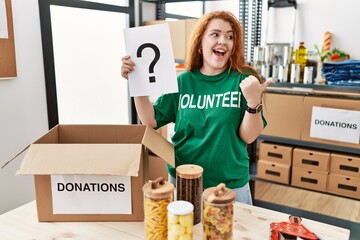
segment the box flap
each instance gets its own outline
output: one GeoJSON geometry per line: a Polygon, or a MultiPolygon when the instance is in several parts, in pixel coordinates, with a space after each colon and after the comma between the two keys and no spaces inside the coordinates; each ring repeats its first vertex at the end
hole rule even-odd
{"type": "Polygon", "coordinates": [[[32,144],[27,152],[17,173],[21,175],[42,175],[65,174],[82,174],[134,176],[138,176],[139,167],[142,154],[142,144],[32,144]]]}
{"type": "Polygon", "coordinates": [[[163,159],[172,166],[175,167],[175,159],[174,148],[172,144],[164,138],[157,133],[154,129],[148,126],[147,126],[142,142],[142,143],[156,155],[163,159]]]}

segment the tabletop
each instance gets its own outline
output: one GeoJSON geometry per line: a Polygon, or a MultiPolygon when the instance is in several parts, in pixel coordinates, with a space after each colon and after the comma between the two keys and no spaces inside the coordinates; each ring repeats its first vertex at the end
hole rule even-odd
{"type": "MultiPolygon", "coordinates": [[[[144,234],[144,222],[38,222],[35,200],[11,211],[0,215],[0,239],[5,240],[68,240],[72,239],[81,240],[115,240],[124,239],[128,240],[145,239],[144,234]]],[[[284,213],[236,202],[234,206],[234,239],[255,240],[268,240],[270,233],[270,223],[277,222],[288,221],[289,215],[284,213]]],[[[350,235],[350,230],[331,225],[307,219],[303,219],[302,224],[323,239],[330,240],[348,240],[350,235]]],[[[194,240],[198,240],[202,239],[202,224],[200,223],[194,226],[194,240]]]]}

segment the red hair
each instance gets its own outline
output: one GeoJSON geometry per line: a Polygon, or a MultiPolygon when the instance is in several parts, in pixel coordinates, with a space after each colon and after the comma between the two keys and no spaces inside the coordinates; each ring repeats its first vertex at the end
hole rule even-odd
{"type": "Polygon", "coordinates": [[[233,31],[233,41],[234,45],[227,64],[228,64],[229,69],[234,69],[244,74],[251,74],[257,77],[261,83],[261,77],[255,69],[250,66],[246,64],[245,60],[244,51],[244,44],[243,27],[233,14],[227,11],[213,11],[215,12],[208,13],[198,20],[192,33],[191,40],[190,39],[191,46],[188,51],[186,62],[186,70],[190,71],[194,69],[200,69],[203,64],[203,57],[200,51],[202,38],[207,27],[210,21],[214,19],[221,19],[229,23],[233,31]]]}

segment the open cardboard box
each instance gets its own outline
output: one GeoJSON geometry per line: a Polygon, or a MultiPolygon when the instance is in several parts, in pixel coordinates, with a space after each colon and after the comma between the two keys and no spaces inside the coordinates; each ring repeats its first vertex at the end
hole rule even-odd
{"type": "Polygon", "coordinates": [[[30,146],[16,174],[21,175],[34,175],[37,208],[39,221],[143,221],[144,217],[143,210],[143,196],[142,187],[148,179],[149,169],[149,150],[174,167],[174,150],[172,144],[162,137],[150,127],[143,125],[57,125],[30,146]]]}

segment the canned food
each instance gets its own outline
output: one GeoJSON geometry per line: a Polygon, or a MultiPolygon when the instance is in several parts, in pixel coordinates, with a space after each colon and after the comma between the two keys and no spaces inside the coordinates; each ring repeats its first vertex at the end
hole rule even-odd
{"type": "Polygon", "coordinates": [[[312,66],[305,66],[304,70],[304,74],[303,83],[306,84],[312,84],[313,82],[313,75],[314,67],[312,66]]]}
{"type": "Polygon", "coordinates": [[[293,83],[299,83],[300,81],[300,64],[292,64],[291,67],[291,71],[290,82],[293,83]]]}

